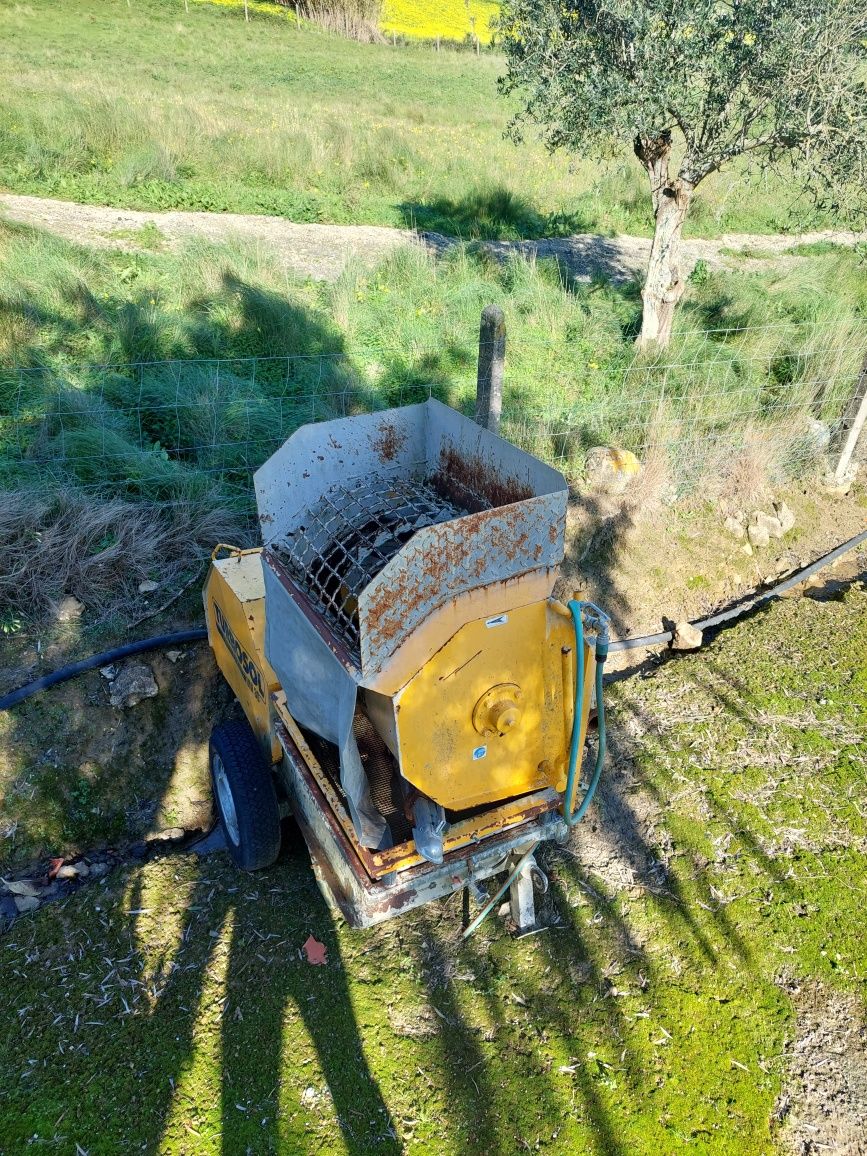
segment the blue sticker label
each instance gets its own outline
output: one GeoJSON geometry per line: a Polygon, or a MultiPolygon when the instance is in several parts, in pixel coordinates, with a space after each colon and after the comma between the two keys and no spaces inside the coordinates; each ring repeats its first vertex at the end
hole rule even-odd
{"type": "Polygon", "coordinates": [[[487,746],[479,746],[473,750],[472,756],[474,761],[480,760],[486,756],[487,750],[487,746]]]}

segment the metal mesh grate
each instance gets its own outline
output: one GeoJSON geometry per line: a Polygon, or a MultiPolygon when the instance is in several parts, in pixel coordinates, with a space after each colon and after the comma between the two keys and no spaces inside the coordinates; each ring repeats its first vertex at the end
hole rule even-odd
{"type": "Polygon", "coordinates": [[[359,647],[358,599],[364,589],[418,529],[464,516],[469,510],[442,496],[429,482],[407,479],[373,477],[331,487],[308,512],[303,522],[275,546],[293,576],[351,647],[359,647]]]}

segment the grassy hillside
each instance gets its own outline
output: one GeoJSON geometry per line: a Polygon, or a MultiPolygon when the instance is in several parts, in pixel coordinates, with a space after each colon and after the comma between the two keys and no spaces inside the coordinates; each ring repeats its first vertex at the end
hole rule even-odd
{"type": "MultiPolygon", "coordinates": [[[[413,225],[466,236],[508,237],[589,231],[648,232],[650,219],[644,176],[630,155],[603,167],[549,156],[532,141],[519,149],[503,138],[510,108],[495,93],[502,62],[495,55],[432,51],[429,47],[361,45],[297,25],[285,12],[255,10],[246,24],[240,7],[164,0],[35,0],[29,4],[0,6],[0,87],[0,189],[129,207],[205,209],[276,213],[297,220],[413,225]]],[[[767,184],[743,196],[735,174],[728,173],[703,187],[689,226],[695,234],[729,230],[776,231],[788,226],[789,192],[767,184]]]]}

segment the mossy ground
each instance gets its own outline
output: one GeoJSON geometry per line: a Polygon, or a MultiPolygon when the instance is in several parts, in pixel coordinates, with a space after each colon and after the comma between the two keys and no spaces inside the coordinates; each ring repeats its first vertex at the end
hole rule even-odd
{"type": "Polygon", "coordinates": [[[863,1002],[865,723],[867,716],[867,589],[858,584],[828,602],[807,598],[778,603],[720,636],[704,652],[665,661],[651,678],[629,680],[610,690],[611,763],[600,805],[570,848],[547,855],[553,890],[545,913],[561,920],[544,934],[513,942],[493,918],[466,944],[460,943],[460,896],[366,933],[335,925],[317,892],[304,851],[296,844],[277,867],[257,877],[239,876],[221,859],[171,858],[130,869],[16,924],[0,945],[0,1151],[116,1152],[211,1153],[521,1152],[770,1154],[778,1149],[771,1118],[786,1077],[784,1048],[795,1027],[787,986],[793,978],[846,990],[863,1002]],[[326,968],[310,967],[298,951],[311,932],[329,948],[326,968]],[[609,868],[591,849],[608,846],[609,868]]]}

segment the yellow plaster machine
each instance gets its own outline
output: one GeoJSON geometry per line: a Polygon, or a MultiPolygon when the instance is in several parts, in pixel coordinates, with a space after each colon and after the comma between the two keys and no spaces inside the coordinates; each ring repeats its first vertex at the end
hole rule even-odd
{"type": "Polygon", "coordinates": [[[243,706],[248,722],[222,724],[211,736],[211,770],[220,819],[233,860],[245,870],[268,866],[279,854],[281,817],[292,812],[308,844],[318,882],[327,900],[354,926],[370,925],[506,871],[514,921],[522,931],[533,924],[534,848],[545,839],[562,840],[586,808],[601,766],[602,742],[591,784],[579,808],[575,803],[591,700],[607,649],[607,617],[594,606],[555,601],[552,591],[564,550],[567,487],[562,474],[432,399],[424,404],[303,426],[255,473],[255,485],[263,548],[245,551],[222,547],[215,552],[204,592],[209,639],[220,668],[243,706]]]}

